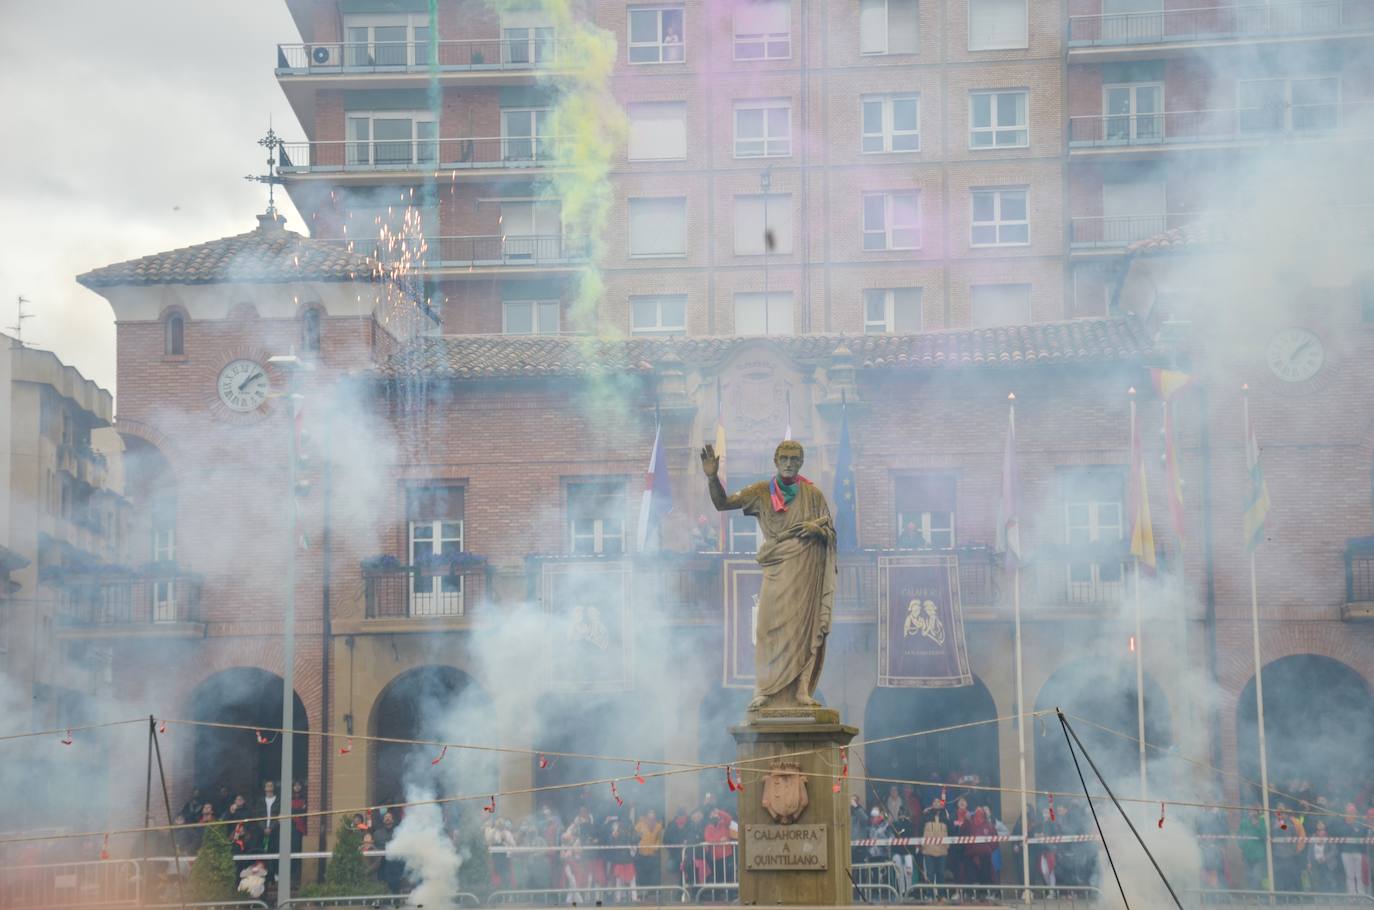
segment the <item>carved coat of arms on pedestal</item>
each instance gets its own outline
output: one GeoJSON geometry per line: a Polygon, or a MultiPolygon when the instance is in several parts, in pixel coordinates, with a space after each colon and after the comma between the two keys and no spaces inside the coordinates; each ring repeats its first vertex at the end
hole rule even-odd
{"type": "Polygon", "coordinates": [[[799,762],[780,761],[774,763],[762,783],[762,805],[776,823],[786,825],[796,822],[809,804],[805,774],[801,773],[801,766],[799,762]]]}

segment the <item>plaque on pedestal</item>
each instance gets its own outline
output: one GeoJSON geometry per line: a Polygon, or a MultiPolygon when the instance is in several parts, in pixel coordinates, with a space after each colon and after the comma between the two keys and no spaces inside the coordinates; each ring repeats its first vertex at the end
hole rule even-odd
{"type": "Polygon", "coordinates": [[[739,867],[741,904],[838,905],[851,903],[849,816],[844,789],[837,793],[833,787],[843,763],[840,752],[858,732],[856,728],[838,723],[838,713],[831,708],[781,707],[749,712],[747,725],[730,728],[737,743],[738,767],[744,787],[737,800],[741,834],[739,867]]]}

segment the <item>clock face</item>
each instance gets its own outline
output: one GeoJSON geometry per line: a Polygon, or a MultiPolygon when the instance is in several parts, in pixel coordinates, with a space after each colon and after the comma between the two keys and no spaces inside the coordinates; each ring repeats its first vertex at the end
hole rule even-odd
{"type": "Polygon", "coordinates": [[[268,399],[269,383],[266,371],[258,362],[248,359],[237,359],[228,363],[219,374],[217,382],[217,390],[220,399],[226,407],[235,412],[246,413],[257,409],[268,399]]]}
{"type": "Polygon", "coordinates": [[[1325,358],[1324,347],[1316,334],[1304,328],[1291,327],[1278,331],[1268,343],[1266,357],[1269,368],[1279,379],[1289,382],[1300,382],[1311,378],[1321,369],[1325,358]]]}

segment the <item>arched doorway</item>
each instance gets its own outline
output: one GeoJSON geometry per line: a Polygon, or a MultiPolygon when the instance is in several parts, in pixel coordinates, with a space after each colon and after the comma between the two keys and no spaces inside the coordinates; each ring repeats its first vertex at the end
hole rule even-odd
{"type": "MultiPolygon", "coordinates": [[[[893,780],[952,781],[991,787],[999,786],[998,723],[987,723],[952,731],[915,736],[905,734],[993,719],[997,716],[995,702],[985,685],[975,677],[972,686],[942,688],[875,688],[865,706],[863,736],[868,741],[902,737],[885,742],[874,742],[864,747],[864,772],[867,777],[893,780]]],[[[866,803],[871,806],[885,798],[891,783],[869,782],[866,803]]],[[[982,790],[977,802],[994,803],[997,794],[982,790]]],[[[957,791],[948,791],[947,796],[952,803],[957,791]]],[[[923,806],[934,800],[922,799],[923,806]]]]}
{"type": "MultiPolygon", "coordinates": [[[[1139,794],[1138,702],[1135,666],[1131,663],[1114,664],[1097,660],[1082,660],[1062,666],[1045,682],[1035,702],[1035,711],[1062,709],[1066,715],[1078,716],[1098,726],[1075,722],[1073,716],[1068,717],[1071,726],[1115,792],[1133,796],[1139,794]],[[1118,736],[1098,727],[1116,731],[1118,736]]],[[[1034,741],[1035,784],[1038,789],[1060,792],[1082,792],[1058,719],[1049,716],[1038,721],[1034,730],[1027,728],[1034,741]]],[[[1168,702],[1161,688],[1147,674],[1145,678],[1145,740],[1151,745],[1168,749],[1173,743],[1168,702]]],[[[1147,774],[1166,757],[1162,749],[1146,747],[1147,774]]],[[[1084,763],[1084,774],[1091,774],[1084,763]]]]}
{"type": "MultiPolygon", "coordinates": [[[[662,717],[647,707],[636,693],[546,693],[537,701],[535,747],[553,752],[600,756],[621,756],[651,760],[663,758],[662,717]]],[[[567,823],[584,805],[598,821],[612,815],[626,816],[632,807],[642,811],[653,807],[662,818],[664,807],[664,778],[650,776],[642,786],[633,779],[634,763],[599,759],[548,756],[548,767],[540,768],[539,756],[533,757],[535,787],[557,788],[536,795],[536,804],[550,804],[567,823]],[[618,805],[608,783],[573,788],[565,785],[614,777],[623,778],[615,790],[625,805],[618,805]]],[[[641,770],[649,773],[663,766],[645,765],[641,770]]]]}
{"type": "MultiPolygon", "coordinates": [[[[265,732],[261,738],[249,730],[202,727],[196,727],[194,742],[194,781],[210,798],[215,798],[220,786],[228,786],[231,796],[241,794],[251,803],[261,792],[265,780],[279,781],[281,759],[281,736],[265,732]]],[[[283,680],[277,675],[258,668],[242,667],[222,671],[203,681],[191,695],[191,716],[195,721],[239,725],[255,729],[279,729],[282,725],[283,680]]],[[[305,781],[307,777],[309,738],[306,732],[309,728],[308,717],[300,696],[294,697],[295,734],[293,744],[293,774],[295,779],[305,781]]]]}
{"type": "MultiPolygon", "coordinates": [[[[1263,667],[1263,689],[1269,780],[1271,788],[1313,800],[1320,796],[1343,805],[1365,784],[1374,770],[1374,699],[1365,680],[1345,663],[1323,656],[1304,654],[1281,658],[1263,667]]],[[[1243,688],[1237,707],[1238,773],[1248,781],[1259,781],[1259,765],[1255,684],[1253,676],[1243,688]]],[[[1246,786],[1246,797],[1258,800],[1258,786],[1246,786]]]]}
{"type": "Polygon", "coordinates": [[[492,793],[497,789],[498,769],[496,753],[449,748],[438,763],[434,763],[442,747],[416,744],[409,741],[450,742],[477,745],[496,745],[496,730],[489,697],[467,674],[450,666],[426,665],[401,673],[386,686],[374,703],[369,727],[373,736],[406,742],[375,742],[371,750],[371,804],[390,805],[406,801],[408,787],[440,797],[492,793]]]}

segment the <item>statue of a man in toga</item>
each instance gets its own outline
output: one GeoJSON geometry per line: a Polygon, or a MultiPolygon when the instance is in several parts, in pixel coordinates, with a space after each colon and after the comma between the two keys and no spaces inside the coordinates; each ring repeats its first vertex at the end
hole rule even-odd
{"type": "Polygon", "coordinates": [[[774,462],[777,472],[770,480],[753,484],[729,496],[718,478],[719,459],[711,445],[704,446],[700,455],[713,506],[719,511],[741,509],[758,520],[763,540],[756,559],[764,571],[758,604],[755,694],[747,709],[752,712],[768,706],[820,706],[814,697],[823,664],[826,638],[830,630],[837,573],[835,530],[825,496],[799,472],[805,458],[801,444],[787,439],[776,448],[774,462]]]}

